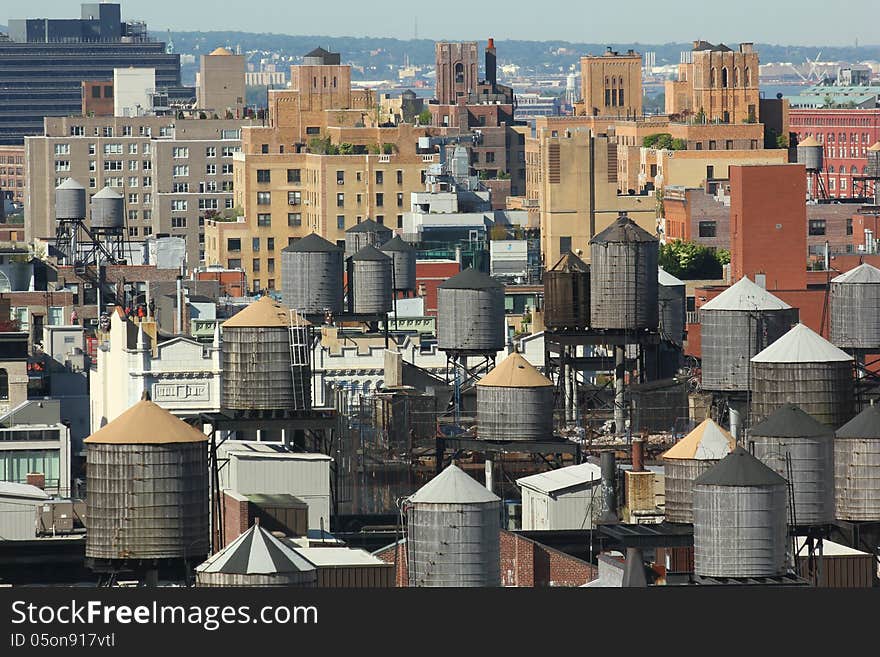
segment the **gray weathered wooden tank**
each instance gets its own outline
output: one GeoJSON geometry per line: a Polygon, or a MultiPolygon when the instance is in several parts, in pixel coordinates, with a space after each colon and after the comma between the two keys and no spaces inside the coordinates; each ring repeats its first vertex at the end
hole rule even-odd
{"type": "Polygon", "coordinates": [[[694,481],[694,571],[697,576],[734,578],[753,577],[771,577],[784,574],[786,566],[787,504],[787,481],[740,446],[694,481]]]}
{"type": "Polygon", "coordinates": [[[753,357],[790,330],[798,318],[798,311],[753,282],[748,277],[744,277],[700,308],[702,388],[706,390],[729,392],[746,391],[750,389],[750,362],[753,357]]]}
{"type": "Polygon", "coordinates": [[[834,518],[834,482],[833,429],[820,423],[793,404],[784,404],[766,419],[749,429],[748,439],[754,446],[754,455],[781,476],[790,480],[793,498],[794,519],[797,525],[819,525],[831,523],[834,518]]]}
{"type": "Polygon", "coordinates": [[[86,191],[83,185],[82,185],[72,178],[68,178],[55,189],[55,214],[56,220],[85,220],[87,217],[86,204],[86,191]]]}
{"type": "Polygon", "coordinates": [[[844,425],[836,432],[834,441],[835,503],[836,517],[841,520],[875,522],[880,521],[880,406],[872,404],[868,406],[852,420],[844,425]]]}
{"type": "Polygon", "coordinates": [[[544,275],[544,322],[546,327],[552,329],[575,330],[588,328],[590,323],[590,267],[574,254],[570,252],[563,255],[544,275]]]}
{"type": "Polygon", "coordinates": [[[751,359],[752,379],[751,420],[752,425],[768,417],[777,409],[787,403],[795,404],[819,422],[837,428],[854,416],[854,371],[852,358],[803,324],[797,324],[790,331],[751,359]]]}
{"type": "Polygon", "coordinates": [[[91,229],[96,232],[118,232],[124,229],[125,223],[125,198],[111,187],[104,187],[91,198],[91,229]]]}
{"type": "Polygon", "coordinates": [[[269,410],[282,411],[298,411],[311,409],[311,348],[308,322],[267,296],[246,307],[222,325],[221,360],[222,364],[221,405],[223,409],[238,411],[269,410]]]}
{"type": "Polygon", "coordinates": [[[684,282],[660,268],[658,274],[659,329],[662,339],[677,345],[683,346],[686,318],[686,287],[684,282]]]}
{"type": "Polygon", "coordinates": [[[410,586],[425,587],[496,587],[500,585],[500,499],[456,466],[452,464],[406,500],[407,532],[407,556],[410,586]]]}
{"type": "Polygon", "coordinates": [[[629,330],[656,329],[658,325],[658,271],[659,243],[657,238],[643,229],[627,216],[620,216],[608,227],[590,240],[591,260],[590,284],[591,326],[598,329],[629,330]]]}
{"type": "Polygon", "coordinates": [[[378,314],[390,312],[393,304],[392,281],[392,259],[373,246],[367,245],[358,251],[350,260],[350,267],[351,279],[349,286],[349,292],[352,296],[352,312],[360,314],[378,314]]]}
{"type": "Polygon", "coordinates": [[[506,336],[503,286],[487,274],[468,268],[440,284],[438,288],[438,302],[437,325],[438,346],[442,351],[494,353],[506,346],[506,336]]]}
{"type": "Polygon", "coordinates": [[[880,270],[866,262],[857,267],[832,279],[830,286],[831,326],[830,331],[831,342],[842,349],[880,349],[880,274],[880,270]]]}
{"type": "Polygon", "coordinates": [[[372,246],[377,248],[381,245],[388,242],[392,237],[392,232],[389,228],[370,219],[365,219],[345,231],[345,257],[349,258],[366,246],[372,246]]]}
{"type": "Polygon", "coordinates": [[[501,441],[520,440],[536,441],[553,439],[554,387],[552,381],[537,371],[521,354],[514,352],[477,382],[477,417],[478,435],[480,439],[501,441]]]}
{"type": "Polygon", "coordinates": [[[411,291],[416,289],[416,251],[413,246],[398,236],[395,237],[381,246],[379,250],[392,259],[393,267],[392,286],[395,291],[411,291]]]}
{"type": "Polygon", "coordinates": [[[284,248],[281,255],[282,277],[282,297],[284,305],[299,312],[310,314],[318,314],[327,311],[338,314],[344,312],[343,299],[344,261],[342,248],[313,233],[284,248]]]}
{"type": "Polygon", "coordinates": [[[149,400],[142,400],[85,440],[87,469],[87,521],[86,558],[103,562],[175,559],[202,561],[209,551],[208,466],[208,447],[205,435],[149,400]]]}

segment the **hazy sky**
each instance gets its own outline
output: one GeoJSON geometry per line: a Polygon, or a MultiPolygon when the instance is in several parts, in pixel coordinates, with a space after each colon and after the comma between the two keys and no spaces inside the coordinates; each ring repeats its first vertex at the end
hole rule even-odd
{"type": "MultiPolygon", "coordinates": [[[[152,29],[207,30],[235,30],[305,35],[413,37],[417,20],[419,38],[444,39],[548,39],[598,43],[633,42],[651,43],[686,42],[700,38],[713,42],[749,41],[789,45],[845,45],[878,43],[878,0],[735,0],[731,2],[663,2],[659,0],[631,0],[618,2],[586,0],[526,0],[501,1],[446,0],[436,3],[413,0],[379,2],[359,0],[121,0],[123,19],[145,19],[152,29]],[[833,8],[838,17],[827,16],[833,8]]],[[[79,17],[79,0],[27,0],[7,9],[0,4],[0,24],[10,18],[37,17],[79,17]]]]}

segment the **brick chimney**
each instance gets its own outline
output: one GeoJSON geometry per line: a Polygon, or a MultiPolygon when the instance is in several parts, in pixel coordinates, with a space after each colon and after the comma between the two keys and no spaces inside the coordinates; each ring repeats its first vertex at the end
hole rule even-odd
{"type": "Polygon", "coordinates": [[[41,489],[45,489],[45,474],[41,473],[28,473],[26,476],[26,483],[41,489]]]}

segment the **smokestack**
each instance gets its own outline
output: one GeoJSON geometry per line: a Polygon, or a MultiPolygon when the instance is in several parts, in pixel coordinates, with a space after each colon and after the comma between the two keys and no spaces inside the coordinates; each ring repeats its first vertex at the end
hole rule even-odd
{"type": "Polygon", "coordinates": [[[614,450],[602,451],[600,457],[601,478],[603,495],[603,512],[599,522],[606,523],[613,523],[618,522],[617,507],[616,482],[617,475],[616,456],[614,450]]]}
{"type": "Polygon", "coordinates": [[[494,43],[494,38],[489,38],[485,52],[485,68],[486,80],[492,87],[494,92],[497,82],[497,70],[496,51],[494,43]]]}
{"type": "Polygon", "coordinates": [[[644,471],[644,439],[640,437],[632,439],[632,472],[640,472],[644,471]]]}
{"type": "Polygon", "coordinates": [[[622,583],[622,587],[632,587],[643,588],[648,586],[645,570],[644,557],[641,549],[629,547],[626,550],[626,558],[622,583]]]}

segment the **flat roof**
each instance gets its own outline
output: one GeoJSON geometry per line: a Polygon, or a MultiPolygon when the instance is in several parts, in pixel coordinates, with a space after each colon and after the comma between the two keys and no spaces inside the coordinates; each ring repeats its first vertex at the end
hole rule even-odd
{"type": "Polygon", "coordinates": [[[311,547],[307,548],[295,547],[295,551],[314,565],[320,567],[349,566],[384,566],[389,564],[362,549],[357,549],[341,547],[311,547]]]}
{"type": "Polygon", "coordinates": [[[271,458],[295,460],[332,461],[331,457],[320,453],[302,452],[297,452],[285,445],[280,443],[257,443],[249,442],[245,444],[237,444],[227,449],[226,453],[230,456],[234,455],[241,458],[253,458],[258,459],[271,458]]]}

